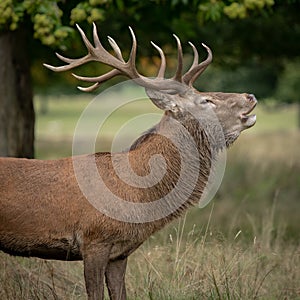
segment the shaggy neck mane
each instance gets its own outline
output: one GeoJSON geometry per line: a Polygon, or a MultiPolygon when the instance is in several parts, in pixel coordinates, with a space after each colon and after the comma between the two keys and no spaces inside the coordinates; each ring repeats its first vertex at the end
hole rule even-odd
{"type": "Polygon", "coordinates": [[[99,170],[104,182],[115,195],[126,201],[134,202],[147,203],[160,199],[165,198],[162,202],[165,207],[161,207],[161,211],[165,209],[172,212],[164,218],[164,221],[169,221],[179,215],[187,208],[198,203],[205,187],[210,173],[211,161],[211,152],[209,142],[204,130],[200,128],[198,122],[189,120],[183,123],[179,124],[171,117],[165,114],[159,124],[156,125],[134,142],[129,151],[121,153],[112,153],[108,162],[111,166],[105,169],[105,174],[99,170]],[[117,182],[109,180],[111,178],[118,178],[117,182]],[[170,193],[173,192],[172,197],[164,198],[170,193]],[[132,177],[138,177],[136,182],[132,181],[132,177]],[[128,172],[128,168],[131,168],[131,176],[128,172]],[[106,174],[108,169],[110,170],[110,174],[106,174]]]}

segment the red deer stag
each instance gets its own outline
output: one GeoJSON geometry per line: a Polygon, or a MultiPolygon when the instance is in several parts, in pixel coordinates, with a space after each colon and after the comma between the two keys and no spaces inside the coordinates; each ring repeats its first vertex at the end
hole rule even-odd
{"type": "Polygon", "coordinates": [[[256,120],[255,115],[249,115],[258,102],[252,94],[242,93],[200,92],[193,87],[193,83],[212,61],[212,51],[203,44],[209,55],[203,62],[198,63],[198,53],[194,45],[190,43],[194,54],[194,60],[189,70],[183,75],[183,56],[180,41],[174,34],[178,49],[178,65],[175,75],[171,78],[165,79],[166,60],[163,51],[153,43],[160,55],[162,61],[156,78],[146,78],[138,72],[135,65],[137,42],[134,34],[130,27],[133,43],[128,61],[125,61],[117,44],[111,37],[107,38],[115,54],[113,55],[104,49],[98,37],[97,30],[94,23],[93,32],[94,46],[87,38],[82,30],[78,28],[88,52],[87,56],[77,59],[70,59],[56,54],[66,65],[58,67],[44,65],[54,71],[65,71],[92,61],[103,63],[112,67],[111,71],[98,77],[84,77],[73,75],[78,79],[93,83],[89,88],[79,88],[84,91],[93,91],[103,82],[118,75],[126,76],[145,89],[148,96],[153,103],[165,112],[161,121],[139,138],[135,142],[128,151],[117,153],[97,153],[47,161],[31,159],[0,158],[0,249],[12,255],[63,260],[84,260],[84,274],[88,299],[104,299],[104,280],[111,299],[126,299],[125,272],[128,256],[134,251],[152,234],[180,215],[188,208],[198,203],[207,183],[212,163],[217,153],[234,142],[242,131],[254,125],[256,120]],[[129,183],[119,177],[120,172],[126,177],[133,173],[143,180],[143,186],[129,183]],[[152,159],[158,156],[163,157],[164,161],[152,159]],[[94,165],[96,173],[92,171],[94,165]]]}

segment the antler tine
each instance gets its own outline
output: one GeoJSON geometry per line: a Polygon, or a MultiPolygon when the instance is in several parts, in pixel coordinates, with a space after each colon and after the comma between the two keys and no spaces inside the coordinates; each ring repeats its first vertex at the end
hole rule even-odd
{"type": "Polygon", "coordinates": [[[211,49],[203,43],[202,44],[203,47],[207,50],[208,54],[207,58],[199,64],[198,63],[198,53],[196,47],[191,43],[189,44],[193,47],[194,55],[194,60],[192,65],[188,72],[185,73],[183,77],[183,82],[188,85],[191,86],[198,77],[204,72],[207,67],[211,62],[213,57],[211,49]]]}
{"type": "Polygon", "coordinates": [[[115,68],[120,68],[122,63],[124,63],[124,61],[120,50],[116,42],[110,37],[108,37],[109,42],[115,52],[117,56],[117,58],[113,56],[105,49],[101,43],[97,32],[97,28],[95,23],[93,21],[93,38],[95,46],[95,47],[90,43],[82,29],[76,24],[79,31],[86,46],[94,61],[98,61],[111,66],[115,68]]]}
{"type": "MultiPolygon", "coordinates": [[[[198,66],[199,56],[198,52],[196,48],[193,43],[189,42],[189,44],[192,48],[193,49],[194,57],[193,62],[190,68],[187,72],[188,73],[198,66]]],[[[191,88],[192,85],[193,79],[191,83],[191,81],[188,82],[188,84],[191,88]]],[[[183,80],[185,80],[185,76],[184,74],[183,80]]]]}
{"type": "Polygon", "coordinates": [[[53,71],[58,72],[66,71],[81,65],[92,60],[91,56],[89,54],[79,59],[71,59],[64,57],[57,53],[58,58],[67,63],[69,64],[67,65],[56,67],[55,67],[51,65],[43,63],[44,66],[49,69],[53,71]]]}
{"type": "Polygon", "coordinates": [[[158,51],[160,55],[161,61],[160,68],[158,73],[157,78],[164,78],[166,67],[166,60],[163,50],[153,42],[151,41],[152,46],[156,48],[158,51]]]}
{"type": "Polygon", "coordinates": [[[77,88],[82,91],[87,92],[93,91],[94,90],[99,87],[100,84],[116,76],[121,74],[120,70],[114,69],[107,73],[96,77],[90,77],[80,76],[73,73],[72,74],[76,79],[87,82],[93,82],[98,84],[93,84],[92,86],[88,87],[82,87],[78,86],[77,88]]]}
{"type": "Polygon", "coordinates": [[[140,77],[140,76],[136,69],[136,65],[135,63],[136,59],[136,55],[137,43],[136,38],[134,32],[130,26],[129,25],[129,29],[132,37],[132,46],[129,59],[128,60],[127,64],[129,65],[130,69],[130,70],[132,74],[131,78],[133,78],[140,77]]]}
{"type": "Polygon", "coordinates": [[[96,48],[93,47],[93,46],[87,38],[85,34],[81,28],[77,25],[77,27],[82,37],[84,43],[91,57],[91,60],[98,61],[111,66],[118,69],[122,69],[124,61],[119,59],[119,54],[117,49],[114,45],[113,47],[114,51],[117,51],[117,58],[110,54],[102,45],[100,41],[97,33],[97,29],[95,23],[93,25],[93,35],[96,48]]]}
{"type": "Polygon", "coordinates": [[[198,51],[197,50],[193,43],[189,42],[189,44],[192,48],[193,49],[194,57],[193,62],[188,72],[194,68],[198,65],[199,57],[198,51]]]}
{"type": "MultiPolygon", "coordinates": [[[[92,45],[86,36],[84,32],[78,24],[76,24],[76,26],[80,34],[85,45],[89,52],[93,53],[94,46],[92,45]]],[[[102,49],[102,46],[99,39],[97,35],[96,27],[94,23],[93,30],[94,41],[96,39],[97,44],[98,42],[98,47],[101,47],[102,49]]]]}
{"type": "Polygon", "coordinates": [[[118,59],[122,61],[123,62],[125,62],[120,49],[117,43],[116,43],[114,39],[109,36],[108,35],[108,40],[116,55],[118,59]]]}
{"type": "Polygon", "coordinates": [[[68,63],[68,64],[72,63],[76,61],[76,59],[73,59],[65,57],[56,52],[57,53],[55,53],[58,58],[64,62],[68,63]]]}
{"type": "Polygon", "coordinates": [[[182,78],[183,60],[183,56],[181,43],[179,38],[174,34],[173,35],[175,39],[176,39],[178,51],[178,63],[176,72],[173,78],[173,79],[177,81],[182,82],[182,78]]]}
{"type": "MultiPolygon", "coordinates": [[[[93,22],[93,36],[94,44],[96,48],[103,48],[101,43],[97,32],[97,28],[95,22],[93,22]]],[[[79,25],[77,28],[79,27],[80,29],[79,25]]]]}
{"type": "Polygon", "coordinates": [[[82,81],[91,82],[98,82],[100,83],[105,81],[117,75],[121,74],[120,70],[114,69],[107,73],[96,77],[88,77],[77,75],[73,73],[72,74],[75,78],[82,81]]]}
{"type": "MultiPolygon", "coordinates": [[[[57,57],[63,61],[64,62],[68,63],[68,65],[67,65],[56,67],[47,64],[43,64],[44,66],[53,71],[58,72],[66,71],[81,65],[94,59],[92,53],[93,55],[93,50],[94,48],[92,44],[90,43],[85,34],[78,24],[76,24],[76,26],[78,30],[79,31],[84,43],[88,50],[88,54],[85,56],[79,59],[73,59],[67,58],[57,53],[56,52],[57,57]]],[[[97,32],[95,32],[95,24],[94,27],[94,39],[95,43],[100,44],[99,38],[96,38],[95,35],[97,36],[97,32]]]]}
{"type": "Polygon", "coordinates": [[[77,86],[77,88],[81,91],[86,92],[90,92],[95,90],[99,87],[100,83],[98,82],[97,82],[91,86],[87,87],[85,87],[77,86]]]}

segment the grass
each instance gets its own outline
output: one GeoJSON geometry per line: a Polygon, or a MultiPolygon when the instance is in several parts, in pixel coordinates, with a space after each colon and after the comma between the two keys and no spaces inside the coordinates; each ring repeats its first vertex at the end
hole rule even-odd
{"type": "Polygon", "coordinates": [[[132,288],[137,299],[296,299],[299,295],[298,281],[299,277],[299,252],[295,246],[291,245],[283,247],[282,241],[272,239],[272,243],[261,243],[262,239],[266,242],[265,236],[259,234],[255,239],[247,241],[241,240],[239,234],[232,238],[224,238],[221,233],[217,234],[208,227],[199,232],[195,229],[191,231],[183,238],[181,237],[182,223],[169,236],[169,241],[160,242],[155,245],[155,239],[147,243],[136,255],[129,266],[129,279],[135,279],[135,287],[132,288]]]}
{"type": "MultiPolygon", "coordinates": [[[[299,249],[295,244],[285,242],[280,234],[275,238],[263,229],[252,239],[244,238],[238,233],[230,238],[225,238],[222,233],[211,229],[209,223],[200,230],[196,226],[186,234],[185,217],[174,227],[169,229],[169,234],[161,232],[148,240],[136,253],[131,256],[127,273],[127,282],[129,299],[170,299],[174,300],[193,299],[299,299],[300,254],[299,249]]],[[[0,293],[1,299],[85,299],[82,269],[81,263],[74,262],[70,263],[45,261],[34,259],[11,258],[4,254],[0,254],[2,267],[1,276],[1,288],[0,293]]],[[[268,216],[269,225],[273,225],[273,214],[268,216]]]]}
{"type": "MultiPolygon", "coordinates": [[[[275,110],[261,105],[256,109],[258,121],[254,128],[242,134],[238,141],[228,152],[227,166],[223,182],[213,201],[203,209],[196,208],[191,210],[183,217],[152,237],[130,257],[126,278],[129,299],[252,299],[300,299],[300,250],[299,246],[300,230],[299,216],[300,182],[300,155],[299,150],[300,134],[297,128],[297,114],[296,107],[290,106],[275,110]]],[[[45,261],[33,258],[29,259],[15,258],[0,252],[0,299],[85,299],[82,264],[78,262],[61,262],[45,261]]],[[[71,155],[73,133],[79,116],[90,100],[86,98],[75,98],[71,100],[62,97],[58,99],[48,99],[48,112],[44,115],[40,113],[42,99],[36,99],[37,121],[37,135],[36,148],[38,157],[48,159],[71,155]]],[[[103,130],[103,135],[96,144],[96,150],[106,150],[110,148],[109,138],[118,131],[123,122],[141,114],[158,111],[147,101],[141,101],[135,105],[124,107],[110,117],[103,130]]],[[[138,119],[137,124],[124,133],[127,142],[150,125],[152,120],[138,119]]],[[[90,124],[97,123],[108,104],[104,101],[89,119],[90,124]]],[[[91,132],[87,130],[81,138],[86,139],[91,132]]]]}

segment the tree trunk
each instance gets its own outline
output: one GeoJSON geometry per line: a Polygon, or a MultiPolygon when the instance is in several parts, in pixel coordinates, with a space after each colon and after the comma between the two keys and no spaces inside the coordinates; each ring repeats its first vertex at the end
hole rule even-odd
{"type": "Polygon", "coordinates": [[[0,34],[0,156],[7,156],[32,158],[34,155],[34,124],[35,118],[33,104],[33,97],[30,70],[30,58],[28,48],[28,41],[25,29],[21,28],[13,32],[5,32],[0,34]]]}
{"type": "Polygon", "coordinates": [[[297,103],[298,111],[298,128],[300,131],[300,102],[297,103]]]}

